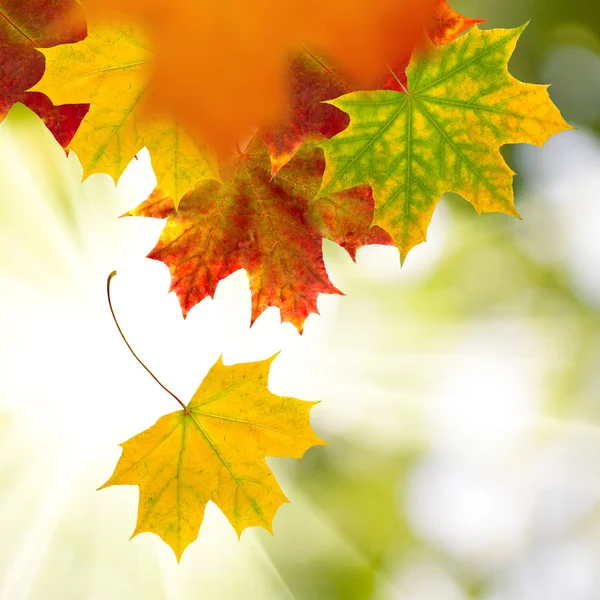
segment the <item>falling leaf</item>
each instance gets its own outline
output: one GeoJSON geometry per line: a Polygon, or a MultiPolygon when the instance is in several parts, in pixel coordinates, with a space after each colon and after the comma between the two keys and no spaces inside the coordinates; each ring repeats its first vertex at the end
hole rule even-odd
{"type": "MultiPolygon", "coordinates": [[[[349,122],[348,116],[325,102],[361,88],[359,82],[337,64],[305,48],[301,52],[297,52],[289,62],[286,79],[289,90],[286,117],[277,124],[262,130],[261,135],[271,154],[273,175],[292,158],[308,137],[315,133],[319,133],[329,138],[345,129],[349,122]]],[[[464,17],[449,7],[445,0],[436,0],[432,20],[427,30],[428,37],[436,45],[448,44],[471,26],[482,21],[464,17]]],[[[400,49],[388,62],[392,67],[380,63],[378,76],[367,89],[390,89],[401,91],[406,84],[406,70],[412,49],[400,49]]]]}
{"type": "Polygon", "coordinates": [[[411,248],[426,239],[426,231],[437,202],[445,192],[457,192],[472,204],[478,212],[501,212],[516,216],[512,186],[513,173],[503,160],[500,149],[503,144],[524,143],[542,145],[551,135],[570,128],[551,101],[544,85],[524,84],[510,75],[507,63],[524,28],[482,31],[475,26],[469,33],[446,46],[430,48],[428,52],[414,56],[408,69],[408,94],[392,91],[355,92],[329,102],[350,115],[350,126],[341,133],[323,143],[327,164],[321,190],[324,195],[366,183],[371,184],[375,199],[374,223],[392,235],[403,259],[411,248]]]}
{"type": "Polygon", "coordinates": [[[238,535],[250,526],[260,526],[272,532],[272,520],[279,507],[288,501],[266,463],[265,456],[299,458],[311,447],[325,443],[315,435],[310,426],[309,411],[315,404],[269,393],[267,383],[272,359],[226,367],[220,358],[208,374],[185,409],[163,416],[153,426],[122,444],[123,452],[113,474],[102,488],[114,485],[138,485],[140,493],[137,523],[133,536],[147,531],[158,535],[173,549],[179,561],[187,546],[197,538],[207,502],[212,501],[222,510],[238,535]]]}
{"type": "Polygon", "coordinates": [[[139,25],[110,24],[100,25],[90,21],[88,38],[78,43],[44,50],[47,61],[46,73],[34,90],[44,92],[56,102],[69,101],[90,103],[90,109],[69,146],[78,156],[82,163],[85,177],[93,173],[107,173],[117,180],[134,156],[145,146],[149,150],[154,171],[160,186],[177,202],[201,178],[218,178],[216,162],[209,152],[190,137],[177,121],[165,115],[151,115],[144,106],[151,79],[152,53],[139,25]]]}
{"type": "Polygon", "coordinates": [[[184,315],[207,296],[213,296],[219,281],[243,267],[248,273],[252,294],[252,322],[269,306],[279,306],[282,321],[289,321],[301,331],[306,317],[317,310],[316,300],[319,293],[340,294],[328,278],[323,260],[322,239],[327,237],[345,247],[354,256],[357,248],[366,244],[391,244],[391,238],[378,228],[371,228],[373,201],[370,188],[364,186],[314,201],[325,165],[321,149],[308,147],[296,156],[275,178],[271,180],[269,158],[264,144],[255,137],[245,152],[239,154],[223,171],[223,183],[203,182],[182,199],[179,209],[175,211],[168,196],[157,190],[141,205],[127,216],[169,218],[157,244],[148,256],[165,263],[171,271],[171,289],[176,292],[184,315]]]}
{"type": "Polygon", "coordinates": [[[26,92],[39,81],[44,71],[44,57],[40,49],[62,44],[77,42],[86,36],[86,26],[82,10],[75,0],[0,0],[0,122],[4,119],[13,105],[17,102],[25,104],[40,117],[57,140],[63,147],[67,146],[88,109],[87,103],[56,106],[43,94],[26,92]],[[65,27],[64,18],[69,15],[69,24],[65,27]]]}
{"type": "Polygon", "coordinates": [[[318,0],[231,0],[227,2],[212,0],[178,0],[165,9],[164,2],[156,0],[85,0],[85,6],[94,19],[126,16],[149,27],[155,57],[154,74],[157,85],[151,91],[150,100],[153,110],[177,114],[188,130],[199,135],[213,146],[226,145],[247,133],[254,127],[272,123],[283,111],[285,104],[284,70],[289,54],[303,45],[332,58],[364,86],[370,84],[378,74],[381,66],[398,55],[410,52],[432,17],[433,0],[329,0],[325,2],[318,0]]]}

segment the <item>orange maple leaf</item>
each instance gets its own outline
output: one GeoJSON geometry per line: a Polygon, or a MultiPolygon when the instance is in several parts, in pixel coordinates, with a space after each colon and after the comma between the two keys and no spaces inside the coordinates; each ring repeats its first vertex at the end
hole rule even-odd
{"type": "Polygon", "coordinates": [[[354,79],[364,85],[373,84],[381,65],[409,52],[416,44],[424,27],[430,23],[435,0],[309,0],[252,0],[232,0],[225,2],[214,0],[179,0],[166,7],[162,1],[154,0],[84,0],[84,5],[96,19],[114,17],[118,13],[146,26],[153,42],[155,84],[149,102],[149,111],[175,114],[191,133],[223,149],[255,127],[273,123],[284,114],[286,96],[285,67],[291,52],[304,45],[337,60],[354,79]]]}
{"type": "MultiPolygon", "coordinates": [[[[400,48],[393,59],[379,65],[378,78],[367,87],[361,87],[360,83],[348,70],[341,67],[340,63],[326,59],[305,48],[289,61],[287,75],[289,98],[286,117],[274,126],[262,129],[261,136],[271,154],[273,175],[296,153],[308,136],[318,132],[328,138],[341,132],[349,122],[346,114],[323,102],[360,89],[390,89],[402,92],[406,84],[406,72],[412,49],[400,48]]],[[[464,17],[452,9],[445,0],[436,0],[433,19],[426,30],[429,38],[436,45],[448,44],[471,26],[482,21],[464,17]]]]}
{"type": "Polygon", "coordinates": [[[84,38],[86,34],[85,20],[81,8],[75,0],[0,0],[0,122],[4,119],[11,107],[17,102],[25,104],[40,117],[57,140],[64,148],[68,145],[88,109],[88,104],[70,104],[54,106],[47,96],[40,93],[26,91],[39,81],[44,71],[45,58],[37,49],[76,42],[84,38]],[[68,15],[68,23],[64,22],[68,15]]]}
{"type": "Polygon", "coordinates": [[[322,150],[312,147],[304,148],[275,178],[271,180],[269,156],[262,141],[255,136],[246,150],[222,169],[222,183],[207,181],[199,183],[194,190],[183,197],[176,212],[170,198],[157,189],[144,203],[126,215],[168,219],[159,241],[147,257],[164,262],[169,267],[172,279],[171,288],[178,295],[184,318],[192,307],[208,296],[213,296],[219,281],[243,267],[248,273],[252,294],[252,322],[269,306],[280,307],[282,321],[289,321],[301,331],[307,315],[318,312],[316,301],[319,293],[341,294],[329,280],[323,260],[322,239],[326,237],[345,247],[354,259],[357,248],[369,244],[393,245],[391,237],[380,228],[371,226],[374,204],[370,187],[363,186],[315,200],[325,166],[322,150]]]}

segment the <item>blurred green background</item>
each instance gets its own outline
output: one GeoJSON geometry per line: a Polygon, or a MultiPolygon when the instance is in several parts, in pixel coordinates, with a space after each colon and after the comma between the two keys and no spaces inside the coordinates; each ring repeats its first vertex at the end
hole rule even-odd
{"type": "Polygon", "coordinates": [[[557,135],[543,149],[523,146],[504,149],[515,172],[516,205],[523,221],[500,215],[478,215],[458,196],[445,197],[436,212],[426,243],[413,250],[401,270],[395,248],[370,247],[360,250],[356,265],[340,247],[324,242],[330,278],[347,296],[319,298],[320,316],[310,316],[302,338],[270,308],[249,330],[249,288],[243,272],[221,283],[214,300],[205,300],[183,321],[164,266],[143,258],[158,237],[161,221],[116,218],[145,198],[155,185],[146,152],[141,152],[116,188],[106,176],[93,176],[81,184],[81,169],[74,154],[67,158],[32,114],[17,105],[0,130],[0,600],[213,599],[384,600],[598,600],[600,596],[600,112],[600,5],[588,0],[456,0],[453,7],[469,16],[486,20],[485,27],[513,27],[531,19],[509,67],[526,82],[551,83],[550,95],[576,130],[557,135]],[[256,529],[244,532],[240,542],[218,509],[210,506],[199,536],[177,565],[171,550],[150,533],[128,540],[135,523],[138,490],[130,486],[95,491],[111,475],[121,443],[176,407],[132,359],[112,325],[104,296],[105,277],[115,267],[114,304],[130,342],[162,381],[182,397],[189,397],[221,352],[226,363],[262,359],[283,348],[273,367],[269,386],[274,392],[323,402],[311,411],[314,428],[330,445],[310,450],[301,461],[268,459],[292,504],[282,506],[274,522],[275,537],[256,529]]]}

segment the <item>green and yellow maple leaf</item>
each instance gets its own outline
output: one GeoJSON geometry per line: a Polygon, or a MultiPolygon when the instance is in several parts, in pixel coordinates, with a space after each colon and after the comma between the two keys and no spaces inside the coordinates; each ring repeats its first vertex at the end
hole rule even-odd
{"type": "Polygon", "coordinates": [[[150,113],[144,106],[151,82],[151,69],[152,53],[139,26],[123,23],[109,24],[89,22],[89,35],[81,42],[40,50],[46,55],[46,71],[42,79],[32,90],[45,93],[56,103],[77,102],[90,104],[90,108],[69,146],[79,157],[86,177],[93,173],[107,173],[117,180],[134,156],[144,147],[148,148],[157,180],[162,189],[168,192],[175,203],[198,181],[206,178],[220,180],[216,160],[207,149],[190,137],[176,120],[150,113]]]}
{"type": "Polygon", "coordinates": [[[513,173],[501,156],[500,147],[505,144],[526,143],[541,145],[553,134],[570,128],[548,96],[547,86],[521,83],[508,72],[507,63],[524,28],[485,30],[474,27],[470,32],[446,46],[430,48],[412,58],[407,71],[408,88],[405,93],[393,91],[355,92],[328,102],[350,115],[350,125],[340,134],[322,143],[327,163],[320,194],[324,195],[365,183],[371,184],[375,199],[374,223],[392,235],[403,260],[410,249],[426,239],[426,231],[436,205],[444,192],[456,192],[470,202],[478,212],[501,212],[516,216],[512,185],[513,173]]]}
{"type": "Polygon", "coordinates": [[[265,456],[300,458],[310,447],[326,444],[315,435],[310,426],[309,410],[317,403],[277,396],[269,392],[267,386],[272,358],[264,361],[226,366],[219,360],[208,374],[185,409],[163,416],[153,426],[122,444],[123,453],[113,474],[102,488],[114,485],[138,485],[140,492],[138,515],[134,536],[142,532],[158,534],[174,551],[179,561],[185,548],[197,538],[207,502],[212,500],[223,512],[239,536],[247,527],[260,526],[272,532],[272,520],[279,507],[288,501],[266,463],[265,456]]]}

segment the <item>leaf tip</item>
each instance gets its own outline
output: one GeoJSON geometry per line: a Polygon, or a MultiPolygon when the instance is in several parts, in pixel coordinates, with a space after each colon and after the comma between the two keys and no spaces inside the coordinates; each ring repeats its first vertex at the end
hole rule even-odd
{"type": "Polygon", "coordinates": [[[403,267],[408,254],[412,249],[415,245],[407,247],[408,246],[400,246],[398,247],[399,253],[400,266],[403,267]]]}
{"type": "Polygon", "coordinates": [[[275,359],[281,354],[281,350],[279,350],[272,355],[264,360],[264,365],[265,363],[266,368],[270,370],[275,359]]]}
{"type": "Polygon", "coordinates": [[[169,545],[172,548],[176,558],[177,563],[180,564],[183,553],[184,553],[187,546],[186,546],[182,549],[176,549],[169,545]]]}
{"type": "Polygon", "coordinates": [[[282,155],[275,157],[271,156],[271,172],[269,182],[272,182],[281,169],[290,161],[293,155],[289,154],[284,154],[286,155],[282,155]]]}

